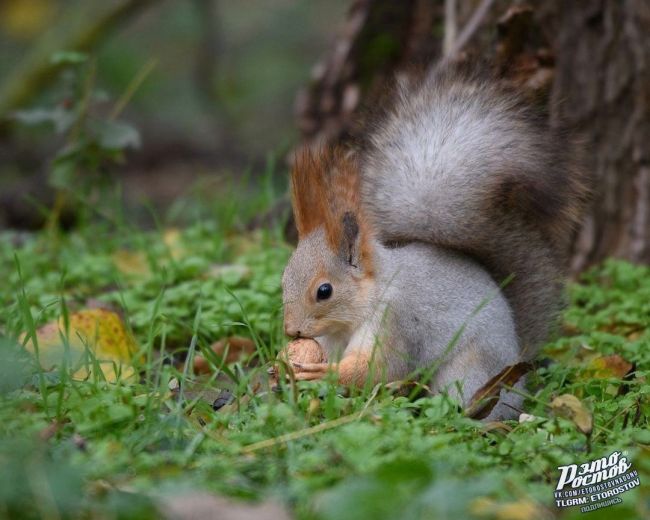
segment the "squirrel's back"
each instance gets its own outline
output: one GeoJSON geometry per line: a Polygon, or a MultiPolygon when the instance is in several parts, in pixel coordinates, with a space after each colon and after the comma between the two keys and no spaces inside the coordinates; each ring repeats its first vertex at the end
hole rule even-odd
{"type": "Polygon", "coordinates": [[[422,241],[461,251],[481,262],[499,284],[512,275],[504,290],[512,306],[519,336],[526,357],[530,357],[546,338],[559,306],[565,273],[566,256],[573,227],[581,215],[587,192],[582,172],[574,163],[568,141],[514,96],[503,92],[492,82],[453,72],[442,72],[428,77],[419,84],[398,86],[394,107],[372,129],[362,156],[362,202],[380,239],[385,242],[422,241]]]}

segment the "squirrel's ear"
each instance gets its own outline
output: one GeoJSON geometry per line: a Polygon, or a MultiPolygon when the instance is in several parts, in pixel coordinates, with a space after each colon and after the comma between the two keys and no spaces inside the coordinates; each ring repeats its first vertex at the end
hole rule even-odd
{"type": "Polygon", "coordinates": [[[291,184],[292,207],[299,238],[302,238],[326,222],[329,216],[326,180],[323,173],[325,169],[325,156],[321,153],[315,153],[304,147],[296,153],[291,174],[291,184]]]}
{"type": "Polygon", "coordinates": [[[360,255],[361,251],[360,244],[359,223],[356,215],[352,211],[348,211],[343,214],[341,221],[341,243],[339,247],[339,251],[342,258],[351,266],[356,267],[360,266],[360,255]]]}

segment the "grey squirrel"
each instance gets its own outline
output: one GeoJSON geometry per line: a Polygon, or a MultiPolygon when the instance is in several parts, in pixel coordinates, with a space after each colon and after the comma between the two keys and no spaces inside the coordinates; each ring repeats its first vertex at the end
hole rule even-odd
{"type": "Polygon", "coordinates": [[[294,364],[296,379],[315,379],[335,370],[341,383],[363,385],[365,381],[396,381],[436,364],[430,385],[436,390],[448,390],[466,405],[475,392],[506,367],[532,358],[551,332],[561,303],[570,237],[586,203],[588,190],[584,172],[574,164],[570,143],[512,94],[503,92],[496,83],[449,70],[432,73],[418,82],[403,81],[397,87],[394,103],[367,132],[366,143],[355,151],[338,148],[299,152],[292,171],[292,201],[299,242],[283,274],[284,331],[291,337],[315,339],[324,351],[328,362],[294,364]]]}

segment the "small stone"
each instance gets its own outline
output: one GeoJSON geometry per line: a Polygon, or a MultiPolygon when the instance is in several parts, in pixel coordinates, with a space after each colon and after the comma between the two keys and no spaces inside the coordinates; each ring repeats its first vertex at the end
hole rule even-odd
{"type": "Polygon", "coordinates": [[[85,451],[87,447],[87,443],[85,438],[80,435],[76,433],[72,436],[72,441],[75,446],[82,451],[85,451]]]}
{"type": "Polygon", "coordinates": [[[525,413],[521,413],[519,417],[519,423],[530,422],[534,422],[537,418],[536,416],[525,413]]]}
{"type": "Polygon", "coordinates": [[[212,405],[213,411],[217,411],[226,405],[230,404],[234,399],[233,393],[228,390],[222,390],[214,401],[212,405]]]}

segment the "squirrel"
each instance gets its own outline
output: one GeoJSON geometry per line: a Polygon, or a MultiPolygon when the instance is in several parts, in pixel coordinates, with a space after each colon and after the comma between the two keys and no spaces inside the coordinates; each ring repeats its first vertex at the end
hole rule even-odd
{"type": "MultiPolygon", "coordinates": [[[[397,84],[393,105],[371,125],[363,144],[355,149],[331,147],[297,153],[291,175],[292,204],[299,240],[282,276],[285,333],[292,338],[314,338],[326,354],[327,362],[294,364],[296,380],[317,379],[334,370],[341,384],[362,386],[367,381],[396,381],[418,372],[435,391],[447,390],[466,405],[477,390],[506,367],[531,359],[550,335],[561,308],[571,236],[588,199],[588,184],[569,140],[513,93],[505,91],[496,81],[448,70],[434,72],[419,80],[403,80],[397,84]]],[[[509,415],[502,408],[496,415],[509,415]]]]}

